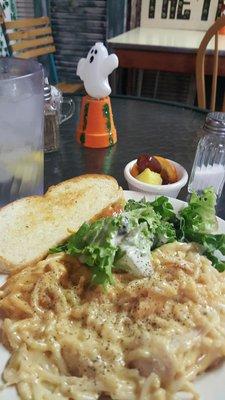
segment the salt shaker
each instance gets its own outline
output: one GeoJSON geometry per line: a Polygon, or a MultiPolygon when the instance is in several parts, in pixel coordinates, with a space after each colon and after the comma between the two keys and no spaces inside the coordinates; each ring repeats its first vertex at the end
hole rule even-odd
{"type": "Polygon", "coordinates": [[[45,152],[52,152],[58,150],[59,146],[59,111],[57,105],[54,101],[52,97],[51,91],[51,87],[48,82],[47,78],[45,79],[44,94],[44,99],[45,103],[44,110],[44,148],[45,152]]]}
{"type": "Polygon", "coordinates": [[[198,144],[195,158],[189,182],[188,189],[189,193],[192,193],[193,191],[200,192],[205,188],[210,186],[214,188],[218,198],[220,197],[225,180],[225,113],[219,112],[212,112],[207,115],[205,123],[202,129],[202,136],[198,144]]]}

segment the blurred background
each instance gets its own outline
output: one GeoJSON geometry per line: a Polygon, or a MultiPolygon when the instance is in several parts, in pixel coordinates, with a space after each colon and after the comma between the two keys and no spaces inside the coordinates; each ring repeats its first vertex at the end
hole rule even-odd
{"type": "MultiPolygon", "coordinates": [[[[144,0],[48,0],[0,0],[3,10],[7,15],[7,9],[10,9],[12,19],[39,17],[47,14],[50,18],[55,47],[54,61],[59,81],[78,82],[79,80],[75,73],[78,60],[85,55],[93,44],[100,41],[106,43],[109,39],[140,26],[141,20],[141,6],[148,3],[149,13],[152,4],[157,7],[157,2],[144,0]]],[[[140,70],[133,68],[120,68],[113,86],[113,92],[119,94],[136,95],[140,96],[185,103],[191,105],[197,105],[195,77],[193,73],[170,72],[162,70],[140,70]]],[[[207,13],[210,5],[215,8],[215,16],[220,14],[224,3],[223,0],[215,1],[206,0],[202,2],[207,13]]],[[[221,108],[225,78],[219,75],[218,80],[216,104],[217,108],[221,108]]],[[[162,7],[170,7],[170,13],[174,8],[186,5],[186,9],[193,2],[167,1],[162,0],[162,7]]],[[[206,94],[211,90],[211,76],[206,76],[206,94]]],[[[115,49],[108,48],[111,52],[115,49]]]]}

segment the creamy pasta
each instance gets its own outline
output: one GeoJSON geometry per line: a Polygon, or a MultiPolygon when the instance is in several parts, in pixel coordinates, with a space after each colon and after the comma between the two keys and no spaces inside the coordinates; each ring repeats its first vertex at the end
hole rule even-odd
{"type": "Polygon", "coordinates": [[[64,254],[51,255],[36,265],[25,269],[11,276],[0,290],[0,311],[3,317],[2,332],[2,339],[5,346],[10,349],[12,355],[4,371],[3,377],[6,385],[16,385],[21,400],[95,400],[99,399],[128,400],[171,400],[178,392],[186,392],[190,399],[198,400],[198,396],[191,382],[196,376],[225,356],[225,273],[220,273],[212,267],[210,261],[200,254],[197,245],[174,242],[161,247],[153,252],[153,276],[139,279],[127,273],[114,274],[116,283],[106,291],[90,285],[90,271],[73,258],[64,254]]]}

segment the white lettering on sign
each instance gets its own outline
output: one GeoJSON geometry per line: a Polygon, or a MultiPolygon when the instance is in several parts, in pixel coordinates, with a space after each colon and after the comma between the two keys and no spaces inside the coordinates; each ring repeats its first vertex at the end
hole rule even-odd
{"type": "Polygon", "coordinates": [[[141,27],[147,27],[170,28],[177,29],[204,30],[208,29],[219,15],[223,4],[223,0],[142,0],[141,21],[141,27]]]}

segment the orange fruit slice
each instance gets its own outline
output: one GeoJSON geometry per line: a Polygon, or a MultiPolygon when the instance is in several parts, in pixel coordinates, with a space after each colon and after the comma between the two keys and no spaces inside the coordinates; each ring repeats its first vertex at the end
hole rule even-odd
{"type": "Polygon", "coordinates": [[[130,172],[133,177],[135,177],[140,174],[139,173],[138,167],[136,162],[131,169],[130,172]]]}
{"type": "Polygon", "coordinates": [[[162,178],[166,177],[166,182],[164,178],[164,184],[169,183],[169,184],[174,183],[178,181],[178,177],[176,169],[174,165],[168,160],[167,159],[160,156],[154,156],[159,162],[161,166],[163,171],[165,172],[161,173],[162,178]]]}

